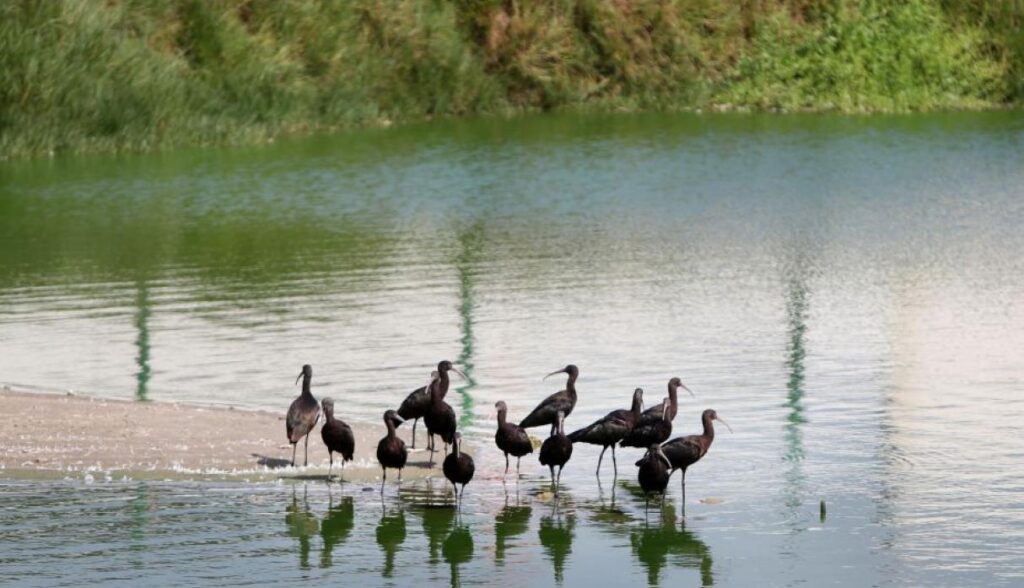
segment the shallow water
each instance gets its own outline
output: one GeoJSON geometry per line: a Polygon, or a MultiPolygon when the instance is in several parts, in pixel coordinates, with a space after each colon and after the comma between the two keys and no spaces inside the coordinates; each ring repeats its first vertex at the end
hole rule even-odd
{"type": "MultiPolygon", "coordinates": [[[[573,586],[608,579],[636,584],[840,584],[1014,585],[1024,582],[1024,394],[1024,118],[1016,112],[895,117],[717,116],[536,117],[504,121],[461,121],[282,142],[271,147],[3,164],[0,168],[0,382],[116,397],[222,403],[283,411],[297,392],[293,380],[303,362],[314,365],[314,394],[334,396],[343,419],[371,422],[420,384],[439,358],[454,359],[471,377],[450,398],[476,451],[481,478],[470,485],[460,519],[431,538],[421,520],[442,491],[410,483],[400,498],[350,488],[356,521],[325,567],[320,532],[332,501],[323,483],[245,484],[26,482],[3,478],[0,564],[17,578],[48,583],[150,579],[191,564],[198,580],[285,581],[337,572],[374,585],[425,576],[445,584],[454,577],[445,555],[425,559],[425,546],[450,540],[462,583],[486,583],[502,572],[573,586]],[[678,374],[698,396],[682,399],[676,432],[696,432],[701,408],[716,408],[736,432],[720,432],[708,457],[690,471],[684,525],[675,477],[667,510],[644,519],[642,503],[620,484],[610,508],[610,469],[601,493],[592,474],[598,450],[579,446],[563,478],[567,493],[552,515],[540,466],[529,460],[518,492],[530,514],[512,511],[513,546],[499,558],[502,508],[516,484],[500,482],[500,455],[489,446],[492,403],[503,398],[516,419],[563,382],[540,377],[570,362],[580,365],[580,403],[566,425],[571,429],[628,403],[633,387],[644,386],[648,406],[662,398],[667,379],[678,374]],[[383,575],[382,538],[397,553],[391,579],[383,575]],[[51,576],[28,575],[44,563],[51,576]]],[[[636,451],[620,452],[621,482],[634,482],[636,451]]]]}

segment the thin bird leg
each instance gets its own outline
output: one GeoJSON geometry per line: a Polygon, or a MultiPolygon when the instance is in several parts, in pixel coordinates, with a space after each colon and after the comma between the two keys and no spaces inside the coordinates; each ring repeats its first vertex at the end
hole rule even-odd
{"type": "Polygon", "coordinates": [[[615,448],[614,443],[611,447],[612,451],[612,455],[613,463],[614,474],[613,478],[617,478],[617,464],[615,452],[615,448]]]}
{"type": "Polygon", "coordinates": [[[293,468],[294,466],[295,468],[295,459],[296,455],[297,445],[296,443],[293,443],[293,455],[291,464],[293,468]]]}
{"type": "Polygon", "coordinates": [[[521,456],[519,457],[517,457],[517,478],[518,480],[520,469],[520,462],[521,456]]]}
{"type": "Polygon", "coordinates": [[[419,418],[415,419],[414,418],[414,423],[412,429],[412,438],[411,449],[415,449],[416,437],[416,426],[418,422],[419,418]]]}
{"type": "Polygon", "coordinates": [[[328,480],[330,479],[332,467],[333,465],[333,452],[329,450],[329,471],[327,476],[328,480]]]}
{"type": "Polygon", "coordinates": [[[504,475],[507,475],[509,467],[509,459],[508,454],[509,453],[505,452],[505,456],[506,466],[505,468],[504,475]]]}
{"type": "Polygon", "coordinates": [[[603,458],[603,456],[608,447],[604,446],[599,456],[599,460],[597,466],[596,474],[599,478],[600,473],[600,469],[603,458]]]}
{"type": "Polygon", "coordinates": [[[384,485],[386,481],[386,468],[382,466],[382,482],[380,490],[380,491],[383,496],[384,489],[384,485]]]}
{"type": "Polygon", "coordinates": [[[551,474],[551,485],[554,486],[555,484],[555,480],[554,465],[550,465],[552,466],[549,466],[551,474]]]}
{"type": "Polygon", "coordinates": [[[400,486],[402,479],[402,468],[399,468],[398,473],[398,483],[400,486]]]}
{"type": "Polygon", "coordinates": [[[304,466],[308,466],[308,448],[309,434],[307,434],[305,438],[305,449],[304,462],[304,466]]]}
{"type": "Polygon", "coordinates": [[[682,498],[682,510],[685,515],[685,480],[686,470],[685,468],[681,470],[681,476],[682,498]]]}
{"type": "Polygon", "coordinates": [[[560,476],[564,467],[565,466],[559,466],[559,469],[556,482],[556,486],[560,485],[560,476]]]}

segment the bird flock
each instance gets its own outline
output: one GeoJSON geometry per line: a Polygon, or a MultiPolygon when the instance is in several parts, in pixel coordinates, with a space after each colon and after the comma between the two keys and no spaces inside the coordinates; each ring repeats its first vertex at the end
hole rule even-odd
{"type": "MultiPolygon", "coordinates": [[[[613,470],[617,477],[616,446],[641,448],[647,451],[636,463],[638,481],[645,495],[660,494],[663,500],[670,477],[677,470],[681,472],[683,501],[685,505],[685,477],[687,469],[706,455],[714,440],[716,420],[731,429],[711,408],[701,414],[703,433],[671,439],[672,423],[678,412],[678,391],[681,387],[694,397],[693,392],[674,376],[668,383],[668,397],[645,411],[641,387],[634,391],[630,408],[614,410],[594,422],[567,435],[564,430],[564,421],[574,410],[578,398],[575,384],[579,374],[577,366],[571,364],[544,377],[567,374],[566,388],[545,398],[518,424],[509,421],[507,404],[500,400],[495,405],[497,420],[495,443],[504,454],[506,476],[510,466],[509,456],[515,457],[517,475],[522,456],[533,453],[534,447],[526,429],[550,425],[549,435],[540,446],[539,462],[549,468],[554,494],[558,494],[562,469],[571,458],[575,442],[602,446],[595,474],[599,476],[603,457],[609,446],[612,451],[613,470]]],[[[407,420],[413,419],[412,444],[415,449],[416,425],[421,418],[427,429],[431,464],[436,450],[435,436],[440,438],[444,446],[443,474],[453,484],[456,500],[460,499],[476,470],[473,458],[462,451],[454,409],[444,401],[450,385],[449,371],[466,378],[449,360],[439,362],[428,383],[410,393],[397,410],[385,410],[383,418],[387,433],[378,443],[376,455],[383,472],[381,487],[383,493],[388,469],[397,469],[400,483],[402,469],[406,466],[409,450],[395,430],[407,420]]],[[[311,393],[312,367],[304,364],[298,378],[302,379],[302,392],[292,403],[286,416],[286,432],[293,449],[292,462],[294,467],[297,445],[305,437],[305,462],[308,466],[308,437],[320,419],[321,405],[324,419],[320,434],[329,452],[329,477],[333,466],[334,452],[341,454],[342,465],[353,459],[355,440],[351,427],[335,417],[333,399],[324,397],[319,404],[311,393]]]]}

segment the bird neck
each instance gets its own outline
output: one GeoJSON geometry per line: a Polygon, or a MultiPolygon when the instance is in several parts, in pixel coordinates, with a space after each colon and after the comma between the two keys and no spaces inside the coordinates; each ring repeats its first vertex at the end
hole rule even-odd
{"type": "Polygon", "coordinates": [[[334,418],[333,413],[333,409],[324,409],[323,414],[324,412],[325,421],[327,422],[331,422],[334,418]]]}
{"type": "Polygon", "coordinates": [[[576,394],[575,383],[576,379],[576,375],[570,373],[567,380],[566,389],[571,395],[575,396],[576,394]]]}
{"type": "Polygon", "coordinates": [[[677,412],[678,406],[678,402],[677,391],[678,387],[674,385],[670,385],[668,388],[669,401],[670,401],[669,413],[673,419],[677,412]]]}
{"type": "Polygon", "coordinates": [[[385,419],[385,423],[387,428],[387,437],[391,438],[395,437],[396,431],[394,422],[389,419],[385,419]]]}
{"type": "Polygon", "coordinates": [[[715,434],[713,423],[713,419],[707,415],[702,418],[703,424],[703,436],[708,439],[713,441],[715,434]]]}
{"type": "Polygon", "coordinates": [[[507,417],[507,411],[504,409],[498,411],[497,415],[498,427],[504,427],[506,423],[507,417]]]}
{"type": "Polygon", "coordinates": [[[312,397],[311,390],[311,375],[304,375],[303,378],[302,391],[302,395],[312,397]]]}
{"type": "Polygon", "coordinates": [[[430,390],[432,399],[436,398],[435,402],[438,402],[444,398],[450,386],[450,381],[447,371],[439,372],[438,378],[432,386],[430,390]]]}
{"type": "Polygon", "coordinates": [[[639,419],[642,412],[642,398],[634,398],[631,409],[632,414],[635,419],[639,419]]]}

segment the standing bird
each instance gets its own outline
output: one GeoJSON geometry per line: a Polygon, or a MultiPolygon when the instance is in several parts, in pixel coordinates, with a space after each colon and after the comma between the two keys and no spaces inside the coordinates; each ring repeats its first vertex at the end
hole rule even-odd
{"type": "Polygon", "coordinates": [[[435,448],[433,438],[434,434],[440,436],[445,445],[445,451],[447,455],[447,446],[452,443],[456,429],[456,420],[454,410],[443,399],[449,387],[449,380],[448,371],[454,371],[464,378],[464,374],[452,365],[451,361],[445,360],[437,365],[438,378],[432,381],[429,388],[431,396],[431,404],[424,416],[424,420],[430,437],[431,458],[435,448]]]}
{"type": "Polygon", "coordinates": [[[495,438],[496,446],[504,452],[506,463],[505,472],[507,476],[509,465],[509,453],[517,458],[517,476],[519,472],[520,458],[525,455],[533,452],[533,447],[528,435],[524,429],[516,424],[507,422],[507,404],[503,401],[498,401],[495,405],[498,423],[495,438]]]}
{"type": "Polygon", "coordinates": [[[305,460],[304,465],[308,465],[308,433],[312,430],[319,419],[320,407],[311,392],[312,367],[307,363],[303,368],[296,381],[297,382],[300,377],[303,381],[301,394],[291,403],[286,416],[286,430],[289,442],[293,447],[292,467],[295,467],[295,456],[298,442],[304,436],[306,437],[305,446],[305,460]]]}
{"type": "Polygon", "coordinates": [[[681,387],[693,395],[692,391],[682,383],[678,377],[673,377],[668,383],[669,404],[667,421],[663,418],[661,406],[657,405],[645,411],[630,433],[622,441],[619,446],[630,447],[647,448],[653,443],[662,443],[670,437],[672,430],[672,422],[678,413],[678,406],[677,389],[681,387]]]}
{"type": "Polygon", "coordinates": [[[331,469],[333,465],[333,452],[339,452],[342,457],[342,476],[345,462],[353,459],[354,446],[355,442],[351,427],[345,422],[334,418],[334,401],[330,398],[323,398],[322,404],[325,421],[321,431],[322,438],[329,452],[329,467],[328,478],[330,478],[331,469]]]}
{"type": "Polygon", "coordinates": [[[569,435],[568,439],[574,443],[581,442],[603,446],[595,474],[599,476],[603,456],[606,450],[611,446],[614,471],[617,477],[617,464],[615,454],[615,445],[628,435],[640,418],[643,405],[643,392],[642,388],[636,388],[633,395],[631,410],[622,409],[613,411],[586,427],[578,430],[569,435]]]}
{"type": "Polygon", "coordinates": [[[377,449],[377,458],[382,467],[383,472],[381,490],[383,494],[387,468],[393,468],[398,469],[398,481],[401,482],[401,473],[407,462],[408,453],[403,440],[396,435],[395,427],[403,422],[394,410],[389,410],[384,413],[383,419],[387,429],[387,435],[379,441],[377,449]]]}
{"type": "Polygon", "coordinates": [[[723,423],[732,432],[731,427],[723,420],[719,418],[715,410],[707,409],[702,414],[703,434],[678,437],[664,444],[661,448],[671,464],[673,474],[678,468],[682,473],[682,498],[685,512],[685,477],[687,468],[703,458],[710,448],[715,436],[713,421],[717,420],[723,423]]]}
{"type": "Polygon", "coordinates": [[[430,387],[438,377],[438,373],[436,370],[431,373],[431,378],[427,385],[419,388],[410,393],[402,403],[397,412],[398,416],[405,420],[413,419],[412,441],[411,448],[415,450],[416,432],[416,426],[419,419],[424,417],[430,407],[431,403],[430,387]]]}
{"type": "Polygon", "coordinates": [[[545,440],[540,448],[539,460],[542,465],[547,465],[551,471],[552,483],[555,487],[555,494],[557,495],[560,482],[560,475],[562,470],[571,457],[573,447],[572,443],[564,433],[563,422],[566,414],[560,410],[556,414],[555,432],[545,440]],[[559,469],[557,479],[554,469],[557,465],[559,469]]]}
{"type": "Polygon", "coordinates": [[[545,425],[551,425],[551,435],[554,435],[556,426],[556,416],[558,412],[563,412],[564,416],[568,416],[574,408],[577,401],[577,393],[574,385],[580,370],[574,365],[570,364],[564,368],[548,374],[544,379],[559,373],[566,373],[568,377],[566,389],[552,394],[545,399],[525,418],[520,422],[519,426],[525,429],[545,425]]]}
{"type": "Polygon", "coordinates": [[[445,476],[453,485],[457,500],[461,500],[461,496],[464,491],[466,485],[472,480],[475,470],[475,465],[473,459],[468,455],[461,452],[461,439],[462,437],[460,433],[454,433],[453,444],[453,450],[445,459],[442,466],[443,472],[445,476]],[[460,493],[456,485],[462,484],[462,492],[460,493]]]}
{"type": "Polygon", "coordinates": [[[638,477],[639,484],[645,495],[645,514],[649,501],[649,493],[660,493],[662,497],[662,503],[664,503],[665,490],[671,475],[672,466],[659,444],[655,443],[650,446],[646,455],[635,464],[639,466],[638,477]]]}

